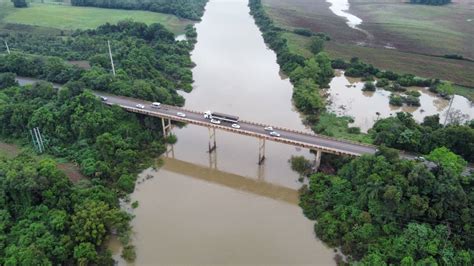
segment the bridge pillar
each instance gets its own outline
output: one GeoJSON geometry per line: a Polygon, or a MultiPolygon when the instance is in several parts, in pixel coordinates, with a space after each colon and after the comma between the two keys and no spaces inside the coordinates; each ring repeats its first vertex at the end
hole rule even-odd
{"type": "Polygon", "coordinates": [[[217,169],[217,150],[213,151],[215,152],[209,152],[209,168],[214,169],[218,170],[217,169]]]}
{"type": "Polygon", "coordinates": [[[216,143],[216,134],[215,129],[214,127],[210,127],[208,128],[209,132],[209,144],[208,149],[209,153],[212,153],[217,148],[216,143]]]}
{"type": "Polygon", "coordinates": [[[265,139],[263,138],[259,138],[259,151],[258,164],[261,165],[262,165],[265,159],[265,139]]]}
{"type": "Polygon", "coordinates": [[[314,164],[314,168],[316,172],[318,171],[320,166],[321,162],[322,151],[321,150],[317,150],[316,153],[314,164]]]}
{"type": "Polygon", "coordinates": [[[168,137],[171,133],[172,126],[171,121],[170,119],[166,119],[168,120],[167,123],[166,123],[164,118],[161,119],[162,123],[163,137],[168,137]]]}

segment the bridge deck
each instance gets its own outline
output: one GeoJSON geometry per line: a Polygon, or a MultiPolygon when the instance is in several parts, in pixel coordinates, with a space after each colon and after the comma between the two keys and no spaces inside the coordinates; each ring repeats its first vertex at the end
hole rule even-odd
{"type": "Polygon", "coordinates": [[[223,122],[219,125],[213,124],[207,119],[205,119],[202,112],[193,111],[173,106],[163,105],[160,109],[152,108],[150,102],[137,99],[120,96],[112,95],[100,92],[94,92],[95,95],[109,98],[105,103],[111,105],[118,105],[128,111],[156,117],[164,118],[206,127],[212,127],[232,132],[237,134],[246,135],[292,145],[316,150],[320,150],[326,153],[342,155],[359,156],[365,154],[373,154],[377,151],[375,146],[358,143],[335,139],[329,137],[272,126],[282,136],[278,137],[269,136],[269,132],[264,130],[264,127],[271,126],[248,121],[239,121],[240,129],[232,128],[230,123],[223,122]],[[177,111],[186,114],[185,118],[177,116],[177,111]],[[142,104],[146,107],[142,109],[136,107],[137,104],[142,104]]]}

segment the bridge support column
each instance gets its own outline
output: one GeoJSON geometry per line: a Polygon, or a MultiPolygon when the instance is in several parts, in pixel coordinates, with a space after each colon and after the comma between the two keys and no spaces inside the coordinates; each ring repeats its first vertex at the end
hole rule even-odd
{"type": "Polygon", "coordinates": [[[217,150],[213,151],[215,152],[210,152],[209,155],[209,168],[213,169],[217,169],[217,150]]]}
{"type": "Polygon", "coordinates": [[[163,137],[168,137],[171,133],[172,126],[171,121],[170,119],[166,119],[168,120],[167,123],[166,123],[164,118],[161,119],[162,123],[163,137]]]}
{"type": "Polygon", "coordinates": [[[259,138],[259,151],[258,164],[261,165],[262,165],[265,159],[265,139],[263,138],[259,138]]]}
{"type": "Polygon", "coordinates": [[[314,164],[314,168],[316,172],[318,172],[321,162],[322,151],[321,150],[317,150],[316,153],[314,164]]]}
{"type": "Polygon", "coordinates": [[[216,134],[215,129],[214,127],[210,127],[208,128],[209,132],[209,144],[208,149],[209,153],[212,153],[217,148],[216,143],[216,134]]]}

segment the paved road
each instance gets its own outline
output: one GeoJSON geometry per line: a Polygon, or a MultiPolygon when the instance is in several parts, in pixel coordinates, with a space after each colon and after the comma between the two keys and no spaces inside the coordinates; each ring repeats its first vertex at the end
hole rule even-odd
{"type": "Polygon", "coordinates": [[[137,99],[107,94],[102,92],[93,92],[98,96],[108,97],[106,103],[110,105],[118,105],[131,112],[142,113],[153,116],[160,117],[169,118],[175,121],[181,121],[209,127],[213,127],[229,131],[240,134],[263,138],[278,142],[286,143],[292,145],[315,149],[319,149],[325,152],[337,154],[343,154],[357,156],[365,154],[374,154],[377,147],[368,145],[334,139],[323,136],[300,132],[273,126],[274,130],[282,135],[279,137],[273,137],[269,135],[269,132],[264,130],[264,126],[272,126],[245,121],[239,121],[240,129],[236,129],[232,128],[230,123],[223,122],[219,125],[212,124],[209,120],[204,118],[202,112],[188,110],[173,106],[162,105],[159,109],[151,107],[151,102],[149,102],[137,99]],[[185,114],[185,118],[177,116],[177,112],[181,112],[185,114]],[[142,104],[146,107],[142,109],[136,107],[137,104],[142,104]]]}

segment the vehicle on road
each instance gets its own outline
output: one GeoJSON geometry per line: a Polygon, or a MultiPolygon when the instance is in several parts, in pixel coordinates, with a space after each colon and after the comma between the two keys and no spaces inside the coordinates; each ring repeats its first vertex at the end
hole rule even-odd
{"type": "Polygon", "coordinates": [[[264,130],[267,131],[272,131],[270,132],[274,131],[273,127],[267,126],[269,127],[265,127],[264,130]]]}
{"type": "Polygon", "coordinates": [[[211,121],[210,122],[214,124],[221,124],[221,121],[216,119],[211,119],[211,121]]]}
{"type": "Polygon", "coordinates": [[[151,105],[152,108],[156,108],[157,109],[161,108],[161,104],[158,102],[153,102],[151,105]]]}
{"type": "Polygon", "coordinates": [[[235,123],[231,125],[231,127],[236,129],[240,129],[242,127],[238,124],[235,123]]]}
{"type": "Polygon", "coordinates": [[[146,107],[142,104],[137,104],[136,107],[140,109],[144,109],[146,107]]]}
{"type": "Polygon", "coordinates": [[[425,162],[427,160],[422,156],[417,156],[416,158],[415,156],[415,161],[421,162],[425,162]]]}
{"type": "Polygon", "coordinates": [[[204,113],[204,118],[209,119],[213,119],[227,122],[232,123],[237,123],[239,119],[239,117],[237,116],[229,115],[215,112],[207,111],[205,112],[204,113]]]}
{"type": "Polygon", "coordinates": [[[276,137],[280,137],[282,135],[280,133],[273,131],[272,130],[269,134],[272,136],[276,137]]]}
{"type": "Polygon", "coordinates": [[[100,96],[101,101],[107,101],[108,99],[108,98],[104,96],[100,96]]]}
{"type": "Polygon", "coordinates": [[[177,114],[176,115],[180,117],[184,117],[182,118],[186,117],[186,114],[181,112],[177,112],[177,114]]]}

